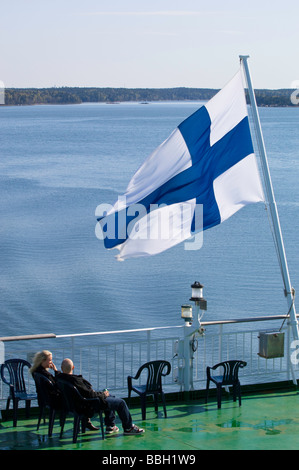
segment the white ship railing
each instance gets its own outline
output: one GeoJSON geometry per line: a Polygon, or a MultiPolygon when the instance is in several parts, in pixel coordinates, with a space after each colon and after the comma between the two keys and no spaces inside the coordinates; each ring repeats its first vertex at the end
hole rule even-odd
{"type": "MultiPolygon", "coordinates": [[[[239,359],[247,362],[247,366],[241,372],[241,384],[252,384],[290,380],[296,382],[299,368],[291,362],[292,344],[291,330],[287,323],[288,316],[272,316],[201,323],[205,330],[204,335],[192,334],[192,326],[159,327],[116,331],[58,335],[53,334],[33,335],[0,338],[4,349],[4,360],[14,357],[24,358],[31,362],[36,351],[47,349],[53,353],[53,361],[59,369],[63,357],[71,357],[76,367],[74,373],[81,374],[98,390],[107,388],[118,396],[127,397],[127,375],[135,375],[140,365],[151,360],[162,359],[168,360],[172,366],[171,374],[165,378],[165,390],[171,392],[190,390],[201,390],[205,388],[206,378],[206,368],[224,360],[239,359]],[[285,333],[284,357],[266,359],[259,356],[259,335],[262,330],[281,331],[285,333]],[[185,379],[185,369],[190,368],[190,378],[189,387],[185,379]],[[186,353],[185,343],[190,351],[189,357],[183,357],[186,353]]],[[[0,399],[6,400],[8,388],[1,380],[0,399]]],[[[28,388],[34,389],[33,381],[29,374],[28,379],[28,388]]]]}

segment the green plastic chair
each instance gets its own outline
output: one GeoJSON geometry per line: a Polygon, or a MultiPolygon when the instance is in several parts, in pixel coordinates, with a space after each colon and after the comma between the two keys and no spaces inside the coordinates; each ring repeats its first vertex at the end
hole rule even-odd
{"type": "Polygon", "coordinates": [[[132,390],[140,396],[141,400],[142,419],[145,420],[146,418],[146,399],[147,395],[154,395],[155,410],[157,413],[158,409],[158,399],[159,393],[161,396],[165,417],[167,417],[165,397],[162,387],[162,378],[168,375],[171,371],[171,365],[168,361],[160,360],[156,360],[143,364],[139,369],[135,377],[129,375],[127,379],[128,383],[128,397],[130,402],[132,390]],[[133,385],[133,380],[138,380],[141,374],[146,368],[147,372],[147,381],[145,385],[133,385]]]}

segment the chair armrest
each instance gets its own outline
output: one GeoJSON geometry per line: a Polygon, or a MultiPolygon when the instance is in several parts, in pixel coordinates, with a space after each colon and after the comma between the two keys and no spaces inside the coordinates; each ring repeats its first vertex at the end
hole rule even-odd
{"type": "Polygon", "coordinates": [[[12,384],[6,380],[5,376],[4,375],[5,372],[3,371],[8,368],[7,367],[4,363],[3,365],[2,363],[0,371],[2,381],[7,385],[11,386],[12,384]]]}
{"type": "Polygon", "coordinates": [[[89,404],[96,403],[100,402],[100,398],[96,397],[92,398],[87,398],[83,397],[84,401],[89,404]]]}
{"type": "Polygon", "coordinates": [[[212,367],[210,367],[211,370],[215,370],[221,366],[223,365],[219,363],[220,364],[217,364],[212,367]]]}
{"type": "Polygon", "coordinates": [[[140,368],[137,373],[134,377],[132,376],[127,376],[128,389],[131,390],[132,390],[132,380],[137,380],[139,377],[143,368],[140,368]]]}
{"type": "Polygon", "coordinates": [[[211,375],[211,371],[213,371],[217,369],[217,368],[221,366],[221,364],[218,364],[212,367],[208,366],[207,366],[206,370],[207,376],[208,379],[212,379],[213,375],[212,373],[211,375]]]}
{"type": "Polygon", "coordinates": [[[3,382],[7,385],[11,387],[13,387],[13,384],[6,380],[4,376],[1,377],[3,382]]]}
{"type": "Polygon", "coordinates": [[[140,368],[137,372],[135,376],[128,376],[128,380],[130,377],[131,382],[133,380],[137,380],[140,376],[141,373],[144,368],[140,368]]]}
{"type": "Polygon", "coordinates": [[[132,381],[133,377],[132,376],[128,376],[127,379],[128,389],[131,390],[132,390],[132,381]]]}
{"type": "Polygon", "coordinates": [[[171,370],[171,364],[169,363],[170,364],[166,364],[167,369],[166,372],[162,372],[161,376],[165,377],[166,376],[170,374],[171,370]]]}

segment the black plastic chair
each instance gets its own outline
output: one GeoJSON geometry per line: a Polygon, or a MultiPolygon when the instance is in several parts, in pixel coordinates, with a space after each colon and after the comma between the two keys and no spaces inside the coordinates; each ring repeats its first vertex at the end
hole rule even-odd
{"type": "Polygon", "coordinates": [[[37,399],[37,394],[33,393],[31,394],[27,393],[26,388],[26,382],[24,376],[24,367],[30,368],[31,364],[25,360],[21,359],[9,359],[4,362],[1,366],[0,372],[2,381],[9,386],[9,395],[7,401],[6,410],[9,410],[10,401],[12,400],[13,404],[13,426],[16,427],[17,425],[17,421],[18,407],[19,401],[24,400],[26,403],[26,417],[29,417],[30,408],[31,400],[37,399]],[[8,372],[9,378],[5,377],[8,372]]]}
{"type": "Polygon", "coordinates": [[[247,364],[246,362],[237,360],[231,360],[229,361],[221,362],[212,367],[207,367],[207,376],[206,399],[207,404],[209,390],[210,380],[217,386],[217,396],[218,408],[221,409],[222,389],[223,386],[233,386],[233,400],[236,401],[237,394],[239,398],[239,406],[241,406],[241,389],[240,382],[238,377],[239,369],[244,368],[247,364]],[[222,375],[213,376],[210,371],[214,371],[220,367],[224,368],[222,375]]]}
{"type": "Polygon", "coordinates": [[[140,396],[141,400],[142,419],[145,420],[146,418],[146,395],[154,395],[155,410],[157,413],[158,409],[158,396],[160,393],[162,401],[164,412],[165,417],[167,417],[165,397],[164,393],[162,389],[162,378],[168,375],[171,371],[171,365],[168,361],[160,360],[156,360],[143,364],[139,369],[135,377],[129,375],[127,379],[128,383],[128,397],[130,401],[132,390],[140,396]],[[137,380],[144,369],[147,369],[147,380],[146,385],[133,385],[131,380],[137,380]],[[163,372],[165,368],[167,370],[163,372]]]}
{"type": "Polygon", "coordinates": [[[41,374],[34,372],[33,377],[35,382],[37,394],[39,409],[39,414],[37,426],[37,430],[39,430],[41,420],[43,419],[45,424],[45,412],[47,408],[49,412],[49,417],[48,436],[51,437],[53,432],[53,429],[56,413],[58,410],[60,414],[60,424],[62,421],[63,412],[62,409],[62,396],[59,397],[55,389],[55,385],[48,378],[41,374]]]}
{"type": "Polygon", "coordinates": [[[103,414],[101,410],[99,410],[99,398],[83,398],[77,388],[72,384],[66,381],[58,380],[58,388],[61,390],[63,399],[63,408],[64,412],[62,418],[60,438],[62,437],[66,416],[68,413],[74,416],[73,431],[73,442],[76,444],[81,422],[82,433],[85,433],[87,420],[92,417],[97,413],[99,414],[102,435],[102,439],[105,439],[103,420],[103,414]]]}

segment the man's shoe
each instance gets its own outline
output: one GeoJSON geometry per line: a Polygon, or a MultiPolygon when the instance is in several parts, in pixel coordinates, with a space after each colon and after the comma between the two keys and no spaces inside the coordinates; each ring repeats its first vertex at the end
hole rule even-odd
{"type": "Polygon", "coordinates": [[[99,429],[100,428],[95,426],[90,422],[92,421],[88,421],[86,424],[86,428],[91,431],[98,431],[99,429]]]}
{"type": "Polygon", "coordinates": [[[114,426],[110,426],[106,427],[106,434],[110,434],[117,433],[119,432],[119,428],[115,425],[114,426]]]}
{"type": "Polygon", "coordinates": [[[137,426],[133,424],[132,428],[127,430],[124,430],[124,434],[127,435],[138,435],[144,433],[144,429],[140,428],[137,426]]]}

